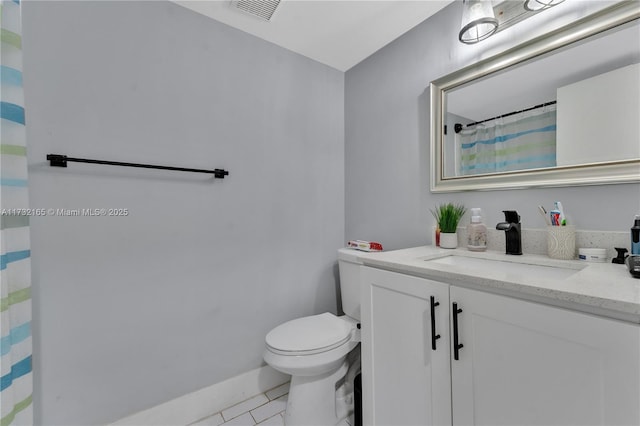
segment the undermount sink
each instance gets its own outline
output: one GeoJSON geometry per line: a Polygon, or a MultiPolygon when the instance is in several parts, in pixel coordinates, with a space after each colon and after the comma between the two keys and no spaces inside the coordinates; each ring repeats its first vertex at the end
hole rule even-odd
{"type": "Polygon", "coordinates": [[[557,265],[544,265],[528,263],[523,263],[507,260],[500,260],[472,257],[457,255],[450,255],[425,261],[429,263],[454,267],[456,272],[468,274],[480,275],[484,272],[497,271],[507,274],[530,275],[542,279],[555,279],[559,280],[567,278],[583,269],[582,265],[561,266],[557,265]]]}

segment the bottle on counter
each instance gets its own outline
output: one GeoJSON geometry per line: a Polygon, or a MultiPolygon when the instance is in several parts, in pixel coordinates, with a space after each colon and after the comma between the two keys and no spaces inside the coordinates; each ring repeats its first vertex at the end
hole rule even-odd
{"type": "Polygon", "coordinates": [[[470,251],[486,251],[487,247],[487,226],[482,222],[482,218],[481,216],[482,212],[480,208],[471,208],[471,221],[467,228],[467,234],[468,242],[467,246],[470,251]]]}
{"type": "Polygon", "coordinates": [[[631,229],[631,255],[636,255],[640,256],[640,215],[635,215],[634,224],[631,229]]]}

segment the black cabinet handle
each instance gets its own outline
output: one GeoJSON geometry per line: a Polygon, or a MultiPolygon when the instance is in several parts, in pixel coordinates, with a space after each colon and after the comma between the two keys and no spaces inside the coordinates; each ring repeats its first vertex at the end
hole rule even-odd
{"type": "Polygon", "coordinates": [[[464,311],[458,308],[458,304],[454,302],[452,303],[453,311],[453,338],[454,356],[454,360],[459,360],[459,349],[463,348],[463,344],[459,343],[458,328],[458,314],[464,311]]]}
{"type": "Polygon", "coordinates": [[[436,340],[442,337],[438,334],[436,334],[435,313],[435,307],[440,305],[440,303],[435,301],[435,297],[430,295],[430,301],[431,323],[431,338],[432,350],[436,350],[436,340]]]}

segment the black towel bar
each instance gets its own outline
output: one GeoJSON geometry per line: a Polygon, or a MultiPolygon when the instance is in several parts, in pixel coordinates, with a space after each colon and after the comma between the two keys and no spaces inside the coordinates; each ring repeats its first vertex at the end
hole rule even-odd
{"type": "Polygon", "coordinates": [[[186,168],[165,166],[145,164],[121,162],[88,159],[67,157],[66,155],[52,154],[48,154],[46,158],[50,162],[50,166],[55,167],[67,167],[67,162],[78,162],[85,163],[109,165],[154,169],[189,172],[213,174],[215,178],[223,179],[225,176],[230,175],[228,171],[221,169],[208,170],[202,169],[186,168]]]}

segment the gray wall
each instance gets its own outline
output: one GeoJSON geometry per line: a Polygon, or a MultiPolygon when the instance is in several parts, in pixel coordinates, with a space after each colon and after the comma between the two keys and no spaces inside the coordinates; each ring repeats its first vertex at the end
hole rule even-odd
{"type": "Polygon", "coordinates": [[[544,222],[537,212],[538,204],[551,206],[554,200],[561,200],[577,227],[584,230],[627,231],[632,224],[634,215],[640,213],[640,184],[440,194],[432,194],[429,190],[429,82],[459,68],[483,59],[605,6],[605,2],[569,2],[533,17],[476,45],[463,45],[456,40],[461,18],[461,2],[457,1],[348,71],[345,78],[346,239],[359,238],[381,241],[387,249],[430,244],[433,219],[429,209],[442,202],[462,202],[469,207],[483,207],[488,226],[503,220],[502,209],[516,209],[521,214],[524,228],[544,228],[544,222]]]}
{"type": "Polygon", "coordinates": [[[37,424],[81,425],[105,423],[261,366],[265,333],[285,320],[326,311],[336,312],[336,249],[344,245],[344,74],[211,20],[169,2],[23,2],[25,90],[28,127],[31,208],[127,208],[127,217],[32,217],[35,403],[37,424]],[[204,175],[75,164],[66,169],[51,169],[44,160],[47,153],[62,153],[70,156],[202,168],[227,168],[231,176],[218,182],[204,175]]]}

